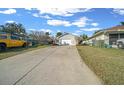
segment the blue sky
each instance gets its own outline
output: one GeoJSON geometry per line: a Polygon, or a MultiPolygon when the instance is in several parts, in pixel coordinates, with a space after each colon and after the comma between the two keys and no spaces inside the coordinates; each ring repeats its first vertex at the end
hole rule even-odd
{"type": "Polygon", "coordinates": [[[82,35],[84,33],[90,36],[94,33],[94,31],[110,27],[117,25],[119,25],[120,20],[121,21],[124,21],[124,9],[120,9],[104,8],[99,8],[95,9],[95,8],[90,9],[82,8],[72,8],[68,9],[60,8],[45,8],[47,9],[41,8],[4,8],[0,8],[0,24],[4,24],[7,22],[13,22],[22,23],[26,29],[26,31],[30,33],[30,31],[35,30],[40,31],[49,32],[53,35],[55,35],[55,33],[60,31],[63,32],[67,32],[78,35],[82,35]]]}

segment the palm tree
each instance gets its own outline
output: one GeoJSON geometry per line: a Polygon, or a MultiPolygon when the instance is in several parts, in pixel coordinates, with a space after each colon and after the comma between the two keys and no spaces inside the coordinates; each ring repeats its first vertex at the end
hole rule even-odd
{"type": "Polygon", "coordinates": [[[57,32],[56,35],[56,37],[58,37],[62,35],[64,33],[60,32],[57,32]]]}
{"type": "Polygon", "coordinates": [[[48,36],[51,34],[48,32],[46,32],[45,35],[48,36]]]}
{"type": "Polygon", "coordinates": [[[94,35],[98,33],[99,32],[101,31],[99,30],[97,31],[96,31],[92,34],[94,35]]]}
{"type": "Polygon", "coordinates": [[[81,35],[80,38],[81,36],[83,40],[85,40],[89,37],[85,34],[81,35]]]}
{"type": "Polygon", "coordinates": [[[124,22],[120,22],[121,25],[124,25],[124,22]]]}

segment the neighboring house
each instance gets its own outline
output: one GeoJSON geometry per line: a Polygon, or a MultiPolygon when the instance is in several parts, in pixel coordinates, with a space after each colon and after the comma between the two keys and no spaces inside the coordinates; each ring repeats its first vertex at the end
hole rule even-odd
{"type": "Polygon", "coordinates": [[[124,27],[122,24],[121,26],[117,26],[102,30],[94,35],[92,37],[88,38],[88,42],[92,45],[96,45],[98,42],[102,42],[107,45],[113,45],[111,46],[116,45],[116,41],[119,39],[120,39],[124,38],[124,27]]]}
{"type": "Polygon", "coordinates": [[[60,45],[75,45],[79,44],[80,40],[81,40],[79,36],[78,38],[78,36],[67,33],[65,34],[58,37],[57,36],[57,40],[56,43],[60,45]]]}

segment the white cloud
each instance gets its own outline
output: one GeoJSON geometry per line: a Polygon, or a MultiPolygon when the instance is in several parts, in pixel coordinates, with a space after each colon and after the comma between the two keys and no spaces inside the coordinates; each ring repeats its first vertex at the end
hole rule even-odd
{"type": "Polygon", "coordinates": [[[32,10],[34,8],[25,8],[25,10],[32,10]]]}
{"type": "Polygon", "coordinates": [[[72,22],[63,20],[49,20],[48,19],[47,24],[54,26],[62,26],[60,25],[67,26],[71,26],[84,27],[88,25],[94,26],[95,27],[99,25],[99,24],[94,22],[94,23],[89,24],[88,21],[92,21],[92,20],[86,17],[81,17],[81,18],[72,22]]]}
{"type": "Polygon", "coordinates": [[[39,16],[42,18],[48,19],[52,19],[50,16],[46,15],[44,16],[39,16]]]}
{"type": "Polygon", "coordinates": [[[33,17],[41,17],[36,13],[35,13],[31,15],[35,16],[33,17]]]}
{"type": "Polygon", "coordinates": [[[31,31],[36,31],[36,29],[31,29],[33,28],[27,30],[31,31]]]}
{"type": "Polygon", "coordinates": [[[67,26],[65,27],[70,26],[71,26],[71,23],[69,21],[57,20],[48,20],[47,23],[48,25],[57,26],[67,26]]]}
{"type": "Polygon", "coordinates": [[[74,25],[78,27],[85,27],[87,25],[87,21],[91,20],[86,17],[83,17],[81,18],[80,19],[73,22],[72,21],[72,25],[74,25]]]}
{"type": "Polygon", "coordinates": [[[73,33],[71,34],[79,36],[83,31],[81,30],[77,30],[73,33]]]}
{"type": "Polygon", "coordinates": [[[57,32],[63,32],[61,30],[57,30],[57,32]]]}
{"type": "Polygon", "coordinates": [[[54,32],[52,30],[48,29],[36,29],[32,28],[27,30],[32,31],[36,31],[49,32],[49,33],[54,32]]]}
{"type": "Polygon", "coordinates": [[[49,33],[54,32],[52,30],[48,29],[41,29],[38,31],[49,32],[49,33]]]}
{"type": "MultiPolygon", "coordinates": [[[[59,8],[36,8],[36,10],[39,10],[39,13],[37,13],[42,15],[43,14],[48,14],[62,16],[72,16],[76,13],[81,12],[87,12],[91,10],[89,7],[89,9],[87,8],[81,8],[83,9],[75,8],[69,8],[65,9],[59,8]]],[[[28,8],[28,10],[29,10],[29,9],[28,8]]]]}
{"type": "Polygon", "coordinates": [[[72,22],[64,20],[47,20],[47,24],[49,25],[56,26],[67,26],[65,27],[71,26],[84,27],[87,25],[89,25],[87,22],[91,20],[86,17],[83,17],[79,19],[72,22]]]}
{"type": "Polygon", "coordinates": [[[98,23],[91,23],[91,25],[95,27],[99,25],[98,23]]]}
{"type": "Polygon", "coordinates": [[[95,27],[99,25],[99,24],[95,22],[93,23],[88,23],[89,21],[93,21],[92,20],[86,17],[81,17],[80,19],[76,20],[75,20],[72,22],[64,20],[47,20],[47,24],[49,25],[56,26],[67,26],[65,27],[71,26],[84,27],[88,25],[93,26],[95,27]]]}
{"type": "Polygon", "coordinates": [[[81,30],[77,30],[76,33],[78,33],[83,32],[81,30]]]}
{"type": "Polygon", "coordinates": [[[79,30],[86,31],[94,31],[102,29],[100,28],[83,28],[79,30]]]}
{"type": "Polygon", "coordinates": [[[77,33],[71,33],[74,35],[79,36],[79,34],[77,33]]]}
{"type": "Polygon", "coordinates": [[[16,10],[14,9],[10,9],[6,10],[0,11],[0,13],[5,14],[12,14],[16,13],[16,10]]]}
{"type": "Polygon", "coordinates": [[[6,21],[4,22],[6,23],[14,23],[16,21],[10,20],[6,21]]]}
{"type": "Polygon", "coordinates": [[[35,17],[38,17],[48,19],[52,19],[50,16],[46,15],[41,15],[37,13],[33,13],[35,14],[31,14],[35,17]]]}
{"type": "Polygon", "coordinates": [[[120,15],[124,15],[124,8],[115,8],[114,7],[113,12],[119,14],[120,15]]]}

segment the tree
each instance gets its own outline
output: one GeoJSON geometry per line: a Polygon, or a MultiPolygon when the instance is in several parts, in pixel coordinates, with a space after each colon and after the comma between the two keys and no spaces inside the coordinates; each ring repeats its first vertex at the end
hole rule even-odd
{"type": "Polygon", "coordinates": [[[18,23],[18,24],[14,22],[15,23],[7,23],[3,25],[0,25],[0,31],[2,32],[6,32],[12,34],[24,35],[23,36],[26,34],[26,31],[22,24],[18,23]]]}
{"type": "Polygon", "coordinates": [[[20,34],[25,34],[26,32],[26,31],[22,24],[18,23],[20,24],[17,24],[17,33],[20,34]]]}
{"type": "Polygon", "coordinates": [[[39,44],[48,44],[52,42],[52,40],[50,36],[42,31],[32,31],[29,35],[32,39],[38,41],[39,44]]]}
{"type": "Polygon", "coordinates": [[[120,22],[121,25],[124,25],[124,22],[120,22]]]}
{"type": "Polygon", "coordinates": [[[5,28],[4,25],[0,25],[0,32],[5,32],[5,28]]]}
{"type": "Polygon", "coordinates": [[[46,32],[45,35],[49,36],[51,34],[48,32],[46,32]]]}
{"type": "Polygon", "coordinates": [[[94,35],[99,32],[101,31],[99,30],[97,31],[96,31],[92,34],[94,35]]]}
{"type": "Polygon", "coordinates": [[[57,32],[56,35],[56,37],[58,37],[62,35],[64,33],[60,32],[57,32]]]}
{"type": "Polygon", "coordinates": [[[84,34],[80,36],[83,40],[85,40],[89,37],[85,34],[84,34]]]}
{"type": "Polygon", "coordinates": [[[17,33],[17,24],[15,23],[7,23],[3,26],[5,27],[5,32],[10,33],[12,34],[17,33]]]}

